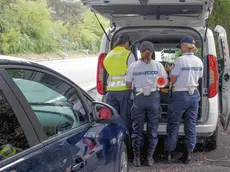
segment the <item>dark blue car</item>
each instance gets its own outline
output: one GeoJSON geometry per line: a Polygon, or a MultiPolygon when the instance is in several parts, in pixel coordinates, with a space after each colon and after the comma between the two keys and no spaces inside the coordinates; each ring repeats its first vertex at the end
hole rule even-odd
{"type": "Polygon", "coordinates": [[[113,108],[106,104],[94,101],[89,95],[67,78],[56,72],[50,69],[32,62],[17,60],[9,58],[4,59],[0,57],[0,171],[15,172],[115,172],[128,172],[128,156],[127,151],[129,143],[129,138],[127,130],[119,116],[113,108]]]}

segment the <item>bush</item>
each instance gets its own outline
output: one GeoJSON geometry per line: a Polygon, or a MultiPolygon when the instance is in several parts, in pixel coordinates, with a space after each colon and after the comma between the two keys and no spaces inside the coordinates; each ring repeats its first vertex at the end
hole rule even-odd
{"type": "MultiPolygon", "coordinates": [[[[11,0],[0,0],[0,49],[1,53],[5,54],[26,53],[38,53],[55,52],[66,51],[75,52],[80,52],[80,50],[89,49],[93,53],[98,52],[100,44],[100,40],[103,33],[93,14],[90,10],[86,10],[82,15],[77,17],[73,20],[69,20],[69,22],[57,20],[51,19],[51,10],[47,6],[47,0],[13,0],[11,3],[11,0]],[[67,40],[63,40],[62,36],[65,35],[69,36],[67,40]],[[72,21],[76,21],[78,19],[80,23],[71,23],[72,21]]],[[[104,26],[108,23],[99,15],[99,17],[102,22],[104,26]]],[[[66,3],[59,1],[60,5],[66,3]]]]}
{"type": "Polygon", "coordinates": [[[20,49],[20,41],[21,35],[20,31],[16,31],[12,29],[9,30],[9,31],[2,34],[0,39],[1,45],[1,52],[5,54],[9,54],[18,53],[20,49]]]}

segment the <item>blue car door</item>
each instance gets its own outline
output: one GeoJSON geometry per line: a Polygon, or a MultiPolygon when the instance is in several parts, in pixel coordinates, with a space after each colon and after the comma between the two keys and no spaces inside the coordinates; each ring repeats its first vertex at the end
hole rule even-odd
{"type": "MultiPolygon", "coordinates": [[[[85,136],[85,137],[94,142],[95,147],[89,152],[89,156],[86,168],[86,172],[94,171],[97,172],[108,171],[112,172],[115,171],[116,159],[116,149],[114,149],[116,142],[114,142],[113,138],[112,138],[107,126],[107,122],[103,121],[99,122],[99,121],[93,123],[92,127],[88,131],[85,136]]],[[[83,99],[86,103],[86,106],[90,107],[89,113],[91,114],[92,112],[91,106],[93,101],[91,97],[85,93],[82,94],[83,99]]]]}
{"type": "Polygon", "coordinates": [[[0,70],[0,132],[0,171],[33,172],[44,171],[49,172],[64,171],[62,166],[60,164],[56,159],[47,159],[45,152],[45,147],[41,144],[37,135],[26,114],[20,104],[20,103],[13,93],[9,86],[10,83],[5,80],[10,79],[2,77],[7,73],[3,70],[0,70]]]}
{"type": "MultiPolygon", "coordinates": [[[[92,125],[91,126],[82,138],[80,142],[72,138],[75,138],[71,136],[68,140],[69,144],[73,146],[72,150],[76,150],[76,146],[79,146],[78,147],[83,144],[85,145],[85,148],[81,155],[82,156],[77,156],[82,163],[81,165],[85,167],[85,169],[84,167],[85,172],[102,172],[109,171],[113,172],[112,160],[110,162],[110,158],[112,154],[110,154],[110,145],[109,147],[110,141],[110,136],[108,131],[105,125],[103,124],[98,124],[96,123],[92,125]]],[[[76,165],[79,169],[79,165],[72,164],[68,164],[70,170],[74,171],[76,165]]],[[[72,151],[68,153],[70,158],[77,155],[74,151],[72,151]]],[[[69,161],[73,164],[74,162],[69,161]]]]}
{"type": "Polygon", "coordinates": [[[40,140],[45,148],[46,159],[56,159],[61,166],[63,167],[64,171],[79,172],[96,171],[94,172],[105,171],[111,171],[112,162],[107,158],[111,138],[109,132],[104,124],[98,124],[93,121],[90,114],[90,109],[82,97],[81,90],[68,80],[63,77],[49,71],[34,66],[32,69],[24,69],[24,67],[19,66],[13,69],[8,68],[7,71],[15,84],[15,87],[19,88],[20,92],[15,93],[20,99],[20,101],[25,102],[23,106],[27,113],[35,129],[40,140]]]}

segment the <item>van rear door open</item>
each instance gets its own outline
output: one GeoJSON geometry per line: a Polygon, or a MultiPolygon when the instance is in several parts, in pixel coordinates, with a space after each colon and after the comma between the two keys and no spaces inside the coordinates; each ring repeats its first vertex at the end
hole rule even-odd
{"type": "Polygon", "coordinates": [[[227,130],[230,118],[230,67],[229,50],[227,36],[226,31],[223,27],[218,25],[217,27],[216,25],[215,31],[218,35],[219,52],[220,52],[218,60],[220,66],[219,70],[220,74],[219,73],[220,79],[219,77],[220,89],[219,93],[220,92],[219,96],[220,102],[220,120],[222,125],[225,130],[227,130]]]}
{"type": "Polygon", "coordinates": [[[205,26],[205,21],[209,16],[212,10],[213,6],[214,0],[161,0],[163,1],[155,0],[80,0],[93,11],[99,13],[108,19],[118,27],[133,26],[168,26],[192,26],[194,27],[205,26]]]}

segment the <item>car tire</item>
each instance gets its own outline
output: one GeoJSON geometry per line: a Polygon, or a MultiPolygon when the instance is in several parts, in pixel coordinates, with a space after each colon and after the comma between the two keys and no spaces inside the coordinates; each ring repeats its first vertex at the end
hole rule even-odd
{"type": "Polygon", "coordinates": [[[216,128],[216,129],[212,136],[208,137],[206,140],[206,144],[205,148],[207,151],[211,151],[216,149],[218,144],[218,127],[219,129],[218,124],[216,128]]]}
{"type": "Polygon", "coordinates": [[[119,155],[117,170],[117,172],[126,172],[130,171],[128,169],[128,156],[126,144],[123,142],[122,143],[119,155]]]}

